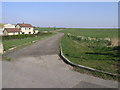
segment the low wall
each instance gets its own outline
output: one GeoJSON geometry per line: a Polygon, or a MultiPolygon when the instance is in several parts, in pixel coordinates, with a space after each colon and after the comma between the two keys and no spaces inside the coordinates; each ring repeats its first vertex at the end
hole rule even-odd
{"type": "Polygon", "coordinates": [[[60,56],[64,62],[72,66],[76,67],[90,71],[102,73],[108,75],[115,77],[119,77],[118,76],[117,74],[113,74],[108,72],[103,71],[92,68],[81,65],[78,65],[73,63],[68,59],[65,57],[63,53],[61,43],[60,46],[60,56]]]}

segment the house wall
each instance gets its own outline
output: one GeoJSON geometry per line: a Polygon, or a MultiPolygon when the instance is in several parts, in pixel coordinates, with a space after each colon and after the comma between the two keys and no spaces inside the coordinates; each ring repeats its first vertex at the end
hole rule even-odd
{"type": "Polygon", "coordinates": [[[5,30],[4,29],[3,35],[15,35],[22,34],[22,32],[18,33],[20,32],[11,32],[9,33],[5,30]]]}
{"type": "Polygon", "coordinates": [[[8,35],[14,35],[14,33],[8,33],[8,35]]]}
{"type": "Polygon", "coordinates": [[[14,26],[19,29],[20,29],[20,26],[18,25],[14,26]]]}
{"type": "Polygon", "coordinates": [[[34,30],[34,32],[36,35],[39,31],[38,30],[34,30]]]}
{"type": "Polygon", "coordinates": [[[10,32],[12,33],[8,33],[8,35],[18,35],[23,33],[19,32],[21,33],[18,32],[10,32]]]}
{"type": "Polygon", "coordinates": [[[33,27],[28,28],[30,27],[22,27],[22,28],[18,25],[16,25],[16,28],[20,29],[24,34],[29,34],[29,32],[32,34],[34,34],[33,27]]]}
{"type": "Polygon", "coordinates": [[[3,35],[8,35],[8,33],[5,29],[3,32],[3,35]]]}
{"type": "Polygon", "coordinates": [[[32,34],[34,33],[33,28],[24,27],[26,28],[21,28],[21,31],[25,33],[23,34],[29,34],[29,31],[31,35],[32,34]]]}

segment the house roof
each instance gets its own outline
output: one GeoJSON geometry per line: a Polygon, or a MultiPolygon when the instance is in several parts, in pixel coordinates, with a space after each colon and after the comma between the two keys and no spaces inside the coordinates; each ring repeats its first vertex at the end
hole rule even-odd
{"type": "Polygon", "coordinates": [[[3,30],[5,30],[10,33],[11,32],[21,32],[21,30],[17,28],[6,28],[3,30]]]}
{"type": "Polygon", "coordinates": [[[32,25],[30,24],[16,24],[19,25],[21,27],[32,27],[32,25]]]}

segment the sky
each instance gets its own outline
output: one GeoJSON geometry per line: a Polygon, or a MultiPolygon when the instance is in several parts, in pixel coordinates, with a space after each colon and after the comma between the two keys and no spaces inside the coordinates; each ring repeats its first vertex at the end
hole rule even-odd
{"type": "Polygon", "coordinates": [[[83,27],[87,28],[91,27],[92,28],[114,27],[113,28],[118,26],[118,3],[116,2],[3,2],[2,5],[2,23],[9,23],[13,24],[20,23],[29,23],[33,25],[33,26],[48,27],[64,27],[79,28],[83,27]]]}

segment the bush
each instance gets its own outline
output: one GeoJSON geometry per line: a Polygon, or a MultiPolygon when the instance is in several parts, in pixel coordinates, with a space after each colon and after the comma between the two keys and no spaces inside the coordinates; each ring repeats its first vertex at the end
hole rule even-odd
{"type": "Polygon", "coordinates": [[[2,40],[9,40],[20,39],[32,37],[36,36],[36,34],[24,34],[20,35],[12,35],[6,36],[2,36],[2,40]]]}
{"type": "Polygon", "coordinates": [[[39,32],[36,34],[26,34],[16,35],[12,35],[2,36],[2,40],[10,40],[19,39],[30,38],[38,36],[52,34],[49,32],[47,33],[39,32]]]}
{"type": "Polygon", "coordinates": [[[105,46],[110,46],[111,45],[111,41],[97,38],[90,37],[80,36],[76,36],[69,33],[66,35],[73,40],[76,40],[80,42],[85,42],[89,44],[90,47],[90,45],[96,47],[103,46],[107,47],[105,46]]]}
{"type": "Polygon", "coordinates": [[[50,32],[46,32],[48,33],[41,31],[40,33],[40,31],[35,35],[39,36],[44,35],[53,34],[50,32]]]}
{"type": "Polygon", "coordinates": [[[34,34],[26,34],[28,35],[25,34],[23,35],[16,35],[6,36],[2,36],[2,40],[8,40],[17,39],[21,39],[30,37],[34,37],[36,35],[34,34]]]}

